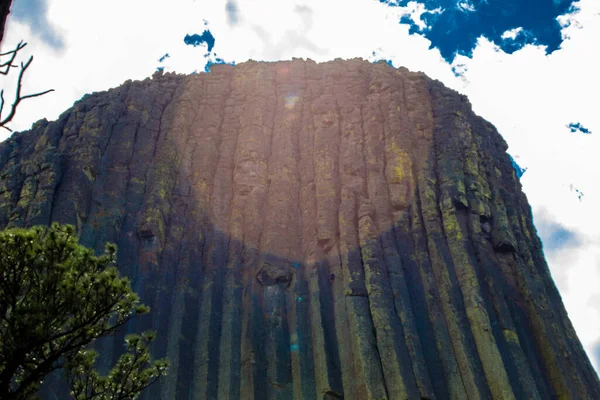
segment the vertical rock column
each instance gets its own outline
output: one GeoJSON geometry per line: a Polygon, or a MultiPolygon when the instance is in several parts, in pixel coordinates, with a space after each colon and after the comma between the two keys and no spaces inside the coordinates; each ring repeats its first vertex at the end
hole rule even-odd
{"type": "Polygon", "coordinates": [[[337,253],[338,222],[337,217],[338,181],[337,173],[339,129],[340,122],[335,99],[333,77],[320,71],[315,64],[308,63],[306,67],[307,89],[310,96],[310,105],[305,109],[309,114],[308,128],[312,146],[306,156],[312,163],[314,177],[310,187],[312,199],[307,207],[314,207],[313,221],[303,218],[303,227],[307,227],[312,231],[303,239],[310,247],[306,248],[306,276],[308,280],[313,348],[315,367],[317,397],[340,396],[342,392],[342,387],[338,340],[336,336],[336,305],[333,301],[330,273],[335,273],[339,260],[337,253]]]}
{"type": "MultiPolygon", "coordinates": [[[[154,328],[159,333],[151,351],[155,357],[168,357],[171,373],[143,394],[143,399],[491,399],[600,398],[600,383],[572,327],[548,269],[527,202],[506,152],[507,146],[492,125],[473,114],[467,99],[420,74],[360,60],[335,61],[322,64],[294,59],[288,62],[213,66],[210,73],[187,76],[165,74],[85,97],[53,123],[44,120],[0,144],[0,226],[27,226],[57,221],[76,225],[83,243],[100,252],[107,240],[119,244],[118,264],[152,312],[131,321],[113,337],[98,341],[100,369],[105,372],[121,354],[125,334],[154,328]]],[[[44,398],[63,398],[68,392],[56,374],[44,384],[44,398]]]]}

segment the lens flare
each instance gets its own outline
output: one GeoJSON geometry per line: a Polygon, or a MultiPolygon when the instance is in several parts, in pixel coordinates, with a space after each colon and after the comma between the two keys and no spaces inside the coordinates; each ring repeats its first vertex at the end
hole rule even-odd
{"type": "Polygon", "coordinates": [[[296,95],[289,95],[285,97],[285,108],[289,110],[292,110],[295,106],[295,105],[298,100],[298,96],[296,95]]]}

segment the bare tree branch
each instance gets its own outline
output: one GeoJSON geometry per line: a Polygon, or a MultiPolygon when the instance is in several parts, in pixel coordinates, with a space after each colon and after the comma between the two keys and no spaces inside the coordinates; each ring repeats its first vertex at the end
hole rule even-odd
{"type": "Polygon", "coordinates": [[[20,50],[24,48],[27,44],[22,42],[24,41],[20,41],[15,49],[5,53],[0,53],[0,57],[10,55],[12,55],[9,61],[0,64],[0,68],[6,67],[6,70],[2,71],[0,71],[0,74],[5,75],[7,75],[11,67],[17,67],[17,65],[13,65],[13,62],[17,55],[20,50]]]}
{"type": "Polygon", "coordinates": [[[20,49],[24,48],[27,44],[28,43],[23,43],[22,39],[17,45],[17,48],[8,52],[4,53],[0,53],[0,56],[4,56],[7,55],[12,54],[19,51],[20,49]]]}
{"type": "MultiPolygon", "coordinates": [[[[33,60],[33,55],[29,59],[24,65],[21,61],[21,67],[18,78],[16,92],[15,100],[11,106],[10,111],[6,117],[2,118],[2,113],[4,105],[3,90],[0,93],[0,128],[4,128],[11,132],[13,131],[5,125],[13,119],[17,108],[21,101],[30,98],[41,96],[50,92],[54,91],[54,89],[50,89],[45,91],[22,96],[21,93],[23,76],[33,60]]],[[[0,65],[0,67],[6,66],[6,74],[9,70],[19,50],[20,50],[28,44],[21,41],[14,50],[0,55],[5,55],[12,54],[11,59],[7,62],[0,65]]]]}

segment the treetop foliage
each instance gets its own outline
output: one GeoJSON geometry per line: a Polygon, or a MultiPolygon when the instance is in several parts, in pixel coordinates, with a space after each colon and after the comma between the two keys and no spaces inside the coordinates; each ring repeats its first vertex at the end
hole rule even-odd
{"type": "Polygon", "coordinates": [[[12,228],[0,232],[0,399],[18,399],[27,398],[37,392],[45,376],[56,369],[67,367],[67,377],[76,399],[132,399],[144,388],[166,372],[166,361],[156,361],[151,363],[148,346],[154,337],[151,333],[128,336],[127,350],[107,377],[102,377],[92,368],[97,353],[85,348],[96,339],[111,334],[133,317],[148,312],[149,308],[139,302],[138,296],[132,291],[128,278],[120,277],[115,265],[116,245],[108,244],[103,255],[95,256],[93,251],[79,244],[72,226],[55,224],[50,227],[36,227],[29,229],[12,228]]]}

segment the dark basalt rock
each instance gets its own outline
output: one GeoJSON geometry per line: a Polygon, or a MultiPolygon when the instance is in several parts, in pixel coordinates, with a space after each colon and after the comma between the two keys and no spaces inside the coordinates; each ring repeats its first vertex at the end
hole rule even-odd
{"type": "MultiPolygon", "coordinates": [[[[507,145],[491,124],[474,115],[466,98],[423,75],[361,60],[336,61],[322,64],[296,60],[288,62],[212,66],[210,74],[187,75],[161,74],[83,98],[53,122],[42,121],[0,144],[0,226],[28,226],[56,221],[76,225],[83,244],[101,251],[108,240],[119,245],[118,266],[153,312],[132,322],[114,337],[98,342],[101,369],[106,370],[121,353],[124,335],[130,331],[158,330],[153,355],[170,358],[170,374],[145,393],[143,399],[599,399],[599,381],[574,331],[547,266],[527,202],[506,151],[507,145]]],[[[45,398],[65,398],[58,374],[44,384],[45,398]]]]}
{"type": "Polygon", "coordinates": [[[280,262],[269,260],[265,260],[265,261],[257,276],[258,280],[262,286],[266,286],[281,285],[283,289],[286,289],[291,283],[293,276],[293,271],[288,262],[280,262]]]}
{"type": "Polygon", "coordinates": [[[12,6],[12,0],[5,0],[0,3],[0,43],[2,43],[4,37],[6,21],[10,12],[11,4],[12,6]]]}

